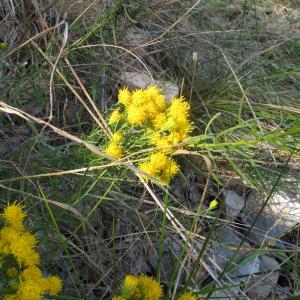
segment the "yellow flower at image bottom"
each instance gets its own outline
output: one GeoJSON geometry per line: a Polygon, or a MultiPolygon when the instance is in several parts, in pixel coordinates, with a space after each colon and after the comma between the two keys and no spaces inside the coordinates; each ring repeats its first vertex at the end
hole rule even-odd
{"type": "Polygon", "coordinates": [[[176,299],[178,300],[197,300],[196,296],[195,296],[190,292],[186,292],[180,296],[178,296],[180,297],[176,299]]]}
{"type": "Polygon", "coordinates": [[[139,277],[139,288],[141,289],[142,295],[145,297],[142,299],[147,300],[157,300],[161,299],[162,295],[162,288],[158,281],[157,281],[154,279],[145,275],[143,275],[139,277]]]}

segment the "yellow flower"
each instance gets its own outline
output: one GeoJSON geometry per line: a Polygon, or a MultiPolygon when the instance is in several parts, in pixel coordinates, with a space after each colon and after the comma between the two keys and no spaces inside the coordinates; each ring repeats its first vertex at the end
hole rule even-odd
{"type": "Polygon", "coordinates": [[[155,117],[159,112],[156,105],[153,101],[150,100],[146,102],[143,108],[144,112],[145,110],[145,114],[146,114],[148,119],[154,119],[155,117]]]}
{"type": "Polygon", "coordinates": [[[190,292],[186,292],[180,296],[177,300],[197,300],[196,296],[195,296],[190,292]]]}
{"type": "Polygon", "coordinates": [[[44,279],[43,286],[44,289],[47,294],[52,295],[57,295],[60,291],[61,293],[62,287],[62,280],[57,276],[49,276],[48,278],[44,279]]]}
{"type": "MultiPolygon", "coordinates": [[[[179,167],[177,163],[172,159],[167,156],[165,152],[161,151],[157,152],[150,155],[148,161],[144,162],[143,163],[139,165],[139,168],[146,173],[150,175],[155,177],[159,177],[163,182],[164,183],[168,183],[172,177],[178,173],[179,169],[179,167]]],[[[149,177],[147,176],[141,176],[148,181],[149,177]]]]}
{"type": "MultiPolygon", "coordinates": [[[[148,161],[144,162],[138,166],[144,172],[152,176],[158,176],[162,169],[166,166],[167,160],[167,158],[164,153],[160,152],[158,152],[150,155],[148,161]]],[[[143,178],[147,180],[149,179],[149,177],[144,175],[142,175],[143,178]]]]}
{"type": "Polygon", "coordinates": [[[157,300],[161,299],[162,295],[162,288],[158,281],[157,281],[154,279],[145,275],[141,275],[138,279],[139,279],[139,285],[138,285],[141,291],[141,293],[144,297],[141,299],[146,300],[157,300]]]}
{"type": "Polygon", "coordinates": [[[24,281],[21,281],[19,285],[18,289],[16,293],[18,297],[17,299],[22,300],[40,300],[40,297],[41,299],[43,293],[43,289],[41,286],[39,281],[33,280],[28,280],[24,281]]]}
{"type": "Polygon", "coordinates": [[[150,162],[154,167],[157,170],[161,170],[167,167],[168,161],[168,159],[165,153],[161,152],[157,152],[150,155],[150,162]]]}
{"type": "Polygon", "coordinates": [[[156,108],[157,111],[160,112],[164,111],[166,108],[166,103],[165,96],[162,94],[160,89],[156,86],[151,86],[147,88],[146,93],[146,94],[153,103],[155,104],[156,108]]]}
{"type": "Polygon", "coordinates": [[[22,239],[20,237],[20,239],[11,244],[10,250],[11,254],[13,254],[18,262],[18,263],[23,264],[25,260],[25,258],[30,259],[30,255],[32,254],[32,250],[28,247],[27,242],[22,239]]]}
{"type": "MultiPolygon", "coordinates": [[[[148,174],[155,177],[157,172],[156,170],[151,163],[147,161],[148,162],[145,162],[139,165],[139,169],[147,174],[148,174]]],[[[145,175],[140,175],[146,180],[150,179],[149,178],[149,177],[145,175]]]]}
{"type": "Polygon", "coordinates": [[[17,269],[13,267],[7,268],[7,276],[11,278],[17,277],[18,280],[15,279],[10,281],[10,286],[16,293],[4,296],[4,300],[40,300],[44,293],[47,292],[51,295],[55,295],[62,289],[62,281],[56,276],[51,276],[46,279],[42,278],[42,272],[38,266],[40,259],[39,255],[35,249],[38,242],[37,237],[23,228],[23,219],[25,218],[25,214],[19,206],[11,205],[4,209],[3,220],[4,218],[6,224],[0,231],[0,259],[7,255],[12,255],[19,265],[19,267],[22,271],[19,277],[17,269]]]}
{"type": "Polygon", "coordinates": [[[165,135],[157,131],[149,130],[147,134],[147,136],[151,144],[157,147],[165,147],[159,150],[162,152],[166,153],[173,152],[172,148],[182,141],[182,137],[179,132],[173,131],[169,133],[171,134],[165,135]]]}
{"type": "Polygon", "coordinates": [[[215,199],[210,202],[208,210],[212,210],[216,208],[218,205],[218,201],[215,199]]]}
{"type": "Polygon", "coordinates": [[[40,269],[36,266],[35,265],[28,267],[23,270],[21,274],[22,279],[25,280],[29,280],[40,279],[42,277],[42,273],[40,269]]]}
{"type": "Polygon", "coordinates": [[[40,257],[38,253],[35,251],[33,250],[28,253],[28,256],[27,256],[23,258],[23,262],[24,266],[28,267],[31,266],[38,265],[40,262],[40,257]]]}
{"type": "Polygon", "coordinates": [[[13,242],[10,246],[10,250],[11,254],[13,254],[19,263],[24,264],[26,260],[30,261],[32,257],[32,254],[36,251],[32,250],[34,249],[37,243],[37,240],[35,236],[28,232],[23,233],[25,234],[20,235],[18,239],[13,242]]]}
{"type": "Polygon", "coordinates": [[[162,170],[162,174],[161,174],[160,178],[164,183],[168,184],[171,178],[178,173],[179,169],[179,168],[178,164],[174,161],[175,160],[169,159],[168,164],[168,166],[162,170]]]}
{"type": "Polygon", "coordinates": [[[175,131],[171,132],[167,137],[167,140],[169,144],[173,146],[176,145],[182,141],[182,137],[180,133],[175,131]]]}
{"type": "Polygon", "coordinates": [[[123,136],[121,132],[118,131],[114,133],[112,137],[112,141],[116,143],[118,143],[122,140],[123,136]]]}
{"type": "Polygon", "coordinates": [[[147,120],[153,119],[155,118],[157,114],[164,112],[164,111],[166,107],[165,98],[161,93],[159,89],[155,86],[152,86],[144,90],[140,89],[139,89],[133,92],[132,97],[132,102],[130,106],[129,108],[128,106],[128,111],[133,110],[134,107],[138,109],[139,113],[143,113],[146,117],[143,121],[144,122],[137,123],[135,124],[140,125],[147,120]]]}
{"type": "Polygon", "coordinates": [[[145,91],[141,89],[136,89],[132,94],[132,101],[131,105],[139,107],[143,107],[146,104],[147,100],[145,93],[145,91]]]}
{"type": "Polygon", "coordinates": [[[108,121],[110,125],[113,125],[119,122],[122,118],[122,113],[118,110],[116,110],[112,112],[109,118],[109,121],[108,121]]]}
{"type": "Polygon", "coordinates": [[[182,97],[178,98],[173,98],[168,109],[168,114],[172,117],[176,118],[179,116],[181,116],[188,117],[190,106],[184,99],[185,98],[182,97]]]}
{"type": "Polygon", "coordinates": [[[132,100],[132,96],[130,92],[127,87],[123,87],[125,88],[120,89],[118,95],[118,102],[122,104],[126,107],[128,107],[132,100]]]}
{"type": "Polygon", "coordinates": [[[20,235],[14,228],[7,226],[9,227],[3,227],[0,231],[0,253],[6,255],[10,253],[10,249],[11,245],[12,244],[16,241],[19,240],[20,235]]]}
{"type": "Polygon", "coordinates": [[[147,116],[143,108],[134,105],[130,105],[128,108],[127,113],[127,121],[132,125],[141,125],[146,122],[147,118],[147,116]]]}
{"type": "Polygon", "coordinates": [[[105,148],[105,153],[115,158],[121,158],[122,156],[122,147],[118,145],[118,144],[113,141],[107,146],[106,150],[105,148]]]}
{"type": "Polygon", "coordinates": [[[131,275],[127,275],[124,280],[124,282],[121,289],[121,293],[122,297],[126,298],[127,299],[133,295],[137,287],[139,281],[137,277],[131,275]]]}
{"type": "Polygon", "coordinates": [[[180,137],[179,142],[180,142],[187,137],[187,135],[191,130],[191,123],[189,119],[189,111],[190,107],[188,103],[185,101],[183,97],[179,98],[173,98],[169,107],[167,110],[167,117],[166,122],[162,125],[162,129],[165,130],[176,132],[178,133],[180,137]]]}
{"type": "Polygon", "coordinates": [[[4,221],[9,225],[19,231],[21,231],[24,229],[23,226],[23,219],[25,218],[26,214],[23,212],[21,207],[17,205],[7,205],[4,210],[3,217],[4,221]]]}
{"type": "Polygon", "coordinates": [[[138,278],[134,276],[131,275],[127,275],[124,280],[123,286],[130,287],[132,289],[136,287],[138,283],[138,278]]]}
{"type": "Polygon", "coordinates": [[[166,121],[166,114],[164,113],[158,113],[154,118],[152,122],[155,129],[160,129],[162,126],[166,121]]]}
{"type": "Polygon", "coordinates": [[[34,248],[35,248],[38,243],[37,236],[27,231],[25,232],[21,235],[22,239],[27,242],[28,246],[29,247],[33,249],[34,248]]]}

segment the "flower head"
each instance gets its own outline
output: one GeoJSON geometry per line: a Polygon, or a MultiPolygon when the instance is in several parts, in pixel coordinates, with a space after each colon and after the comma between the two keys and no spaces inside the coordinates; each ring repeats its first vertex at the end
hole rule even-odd
{"type": "Polygon", "coordinates": [[[144,90],[142,89],[136,89],[132,94],[132,101],[131,105],[132,105],[143,108],[142,107],[146,104],[147,101],[147,98],[144,90]]]}
{"type": "Polygon", "coordinates": [[[140,277],[139,275],[139,287],[141,290],[141,294],[145,297],[142,299],[147,300],[157,300],[161,299],[162,295],[162,288],[158,281],[157,281],[154,279],[145,275],[141,275],[140,277]]]}
{"type": "Polygon", "coordinates": [[[40,269],[36,265],[32,265],[32,266],[26,268],[22,271],[21,276],[23,280],[29,280],[40,279],[42,277],[42,273],[40,269]]]}
{"type": "Polygon", "coordinates": [[[32,265],[30,262],[32,257],[34,257],[35,250],[34,249],[37,243],[37,240],[35,236],[28,232],[25,232],[25,233],[19,236],[10,246],[10,251],[14,256],[19,263],[24,264],[26,261],[28,265],[32,265]]]}
{"type": "Polygon", "coordinates": [[[125,87],[119,90],[118,98],[118,102],[122,104],[126,107],[128,107],[132,100],[132,96],[130,92],[127,87],[125,87]]]}
{"type": "Polygon", "coordinates": [[[152,122],[155,129],[161,129],[161,128],[166,121],[166,114],[162,112],[157,114],[156,114],[153,119],[152,122]]]}
{"type": "Polygon", "coordinates": [[[209,205],[209,208],[207,209],[211,210],[215,209],[218,205],[218,203],[217,199],[215,199],[211,201],[209,205]]]}
{"type": "Polygon", "coordinates": [[[132,296],[135,292],[139,282],[139,279],[136,277],[131,275],[127,275],[124,280],[124,282],[121,289],[121,293],[123,297],[127,298],[132,296]]]}
{"type": "Polygon", "coordinates": [[[168,184],[171,178],[177,174],[179,170],[179,167],[175,160],[169,159],[169,161],[168,166],[164,169],[162,171],[160,178],[164,183],[168,184]]]}
{"type": "Polygon", "coordinates": [[[121,296],[115,296],[111,299],[116,300],[126,299],[131,300],[135,299],[138,300],[158,300],[162,298],[162,288],[159,282],[149,276],[143,275],[136,277],[131,275],[127,275],[124,280],[121,290],[121,296]]]}
{"type": "Polygon", "coordinates": [[[127,119],[130,125],[141,125],[145,123],[147,119],[147,116],[143,108],[135,105],[131,105],[128,107],[127,114],[127,119]]]}
{"type": "Polygon", "coordinates": [[[122,147],[118,144],[115,142],[114,141],[110,142],[110,143],[105,150],[105,153],[115,158],[121,158],[122,156],[122,147]]]}
{"type": "Polygon", "coordinates": [[[62,287],[62,283],[61,279],[57,276],[49,276],[49,277],[44,279],[43,288],[44,288],[46,293],[50,295],[57,295],[60,291],[61,293],[62,287]]]}
{"type": "Polygon", "coordinates": [[[19,298],[16,299],[25,300],[40,300],[40,297],[41,299],[43,293],[43,289],[39,281],[35,280],[28,280],[24,281],[21,281],[18,288],[17,293],[16,293],[19,298]]]}
{"type": "Polygon", "coordinates": [[[10,253],[11,249],[11,244],[15,243],[14,242],[19,240],[20,234],[20,233],[15,230],[15,229],[9,226],[7,227],[3,227],[0,231],[0,254],[2,254],[6,255],[10,253]]]}
{"type": "Polygon", "coordinates": [[[180,296],[177,300],[197,300],[196,296],[195,296],[190,292],[186,292],[180,296]]]}
{"type": "Polygon", "coordinates": [[[5,207],[4,211],[3,216],[4,221],[9,225],[13,227],[18,231],[22,231],[23,229],[23,221],[26,215],[23,211],[21,207],[21,206],[12,204],[14,205],[9,205],[5,207]]]}
{"type": "Polygon", "coordinates": [[[119,122],[122,118],[122,113],[118,110],[116,110],[112,112],[110,116],[108,121],[110,125],[113,125],[119,122]]]}
{"type": "Polygon", "coordinates": [[[112,137],[112,141],[115,141],[113,142],[118,143],[122,140],[123,136],[121,132],[119,131],[118,131],[114,133],[112,137]]]}
{"type": "MultiPolygon", "coordinates": [[[[150,155],[148,160],[139,165],[139,168],[144,172],[152,176],[157,177],[164,183],[169,183],[169,182],[171,178],[172,177],[177,174],[179,170],[179,166],[178,165],[172,158],[168,157],[166,153],[161,151],[162,152],[157,152],[150,155]]],[[[148,176],[142,175],[144,179],[148,180],[149,178],[148,176]]]]}

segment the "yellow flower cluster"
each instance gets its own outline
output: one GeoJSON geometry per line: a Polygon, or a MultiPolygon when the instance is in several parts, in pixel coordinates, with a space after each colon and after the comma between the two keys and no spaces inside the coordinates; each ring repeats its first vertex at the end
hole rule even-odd
{"type": "Polygon", "coordinates": [[[131,275],[127,275],[124,280],[123,284],[121,288],[121,296],[114,296],[113,299],[114,300],[158,300],[162,298],[162,288],[158,281],[150,277],[143,275],[136,277],[131,275]]]}
{"type": "MultiPolygon", "coordinates": [[[[124,280],[123,284],[121,287],[121,295],[112,297],[112,300],[157,300],[162,299],[163,295],[162,287],[157,280],[145,275],[138,276],[138,277],[131,275],[127,275],[124,280]]],[[[201,298],[194,296],[192,292],[186,292],[176,299],[178,300],[196,300],[201,298]]]]}
{"type": "MultiPolygon", "coordinates": [[[[167,104],[164,96],[157,86],[151,86],[145,89],[139,89],[132,92],[126,87],[120,90],[118,96],[118,102],[122,107],[112,112],[109,118],[109,124],[117,126],[122,120],[125,125],[121,128],[128,128],[126,124],[132,128],[136,128],[136,132],[143,132],[143,148],[154,147],[158,148],[148,156],[144,162],[139,165],[139,169],[151,176],[143,176],[146,180],[152,177],[157,177],[164,183],[168,183],[172,177],[179,171],[178,165],[171,157],[174,151],[174,147],[187,138],[192,128],[189,113],[190,107],[183,97],[177,98],[173,98],[169,104],[167,104]]],[[[105,151],[109,155],[119,159],[124,153],[121,143],[121,137],[117,141],[114,134],[105,151]]],[[[142,138],[137,135],[135,138],[142,138]]]]}
{"type": "Polygon", "coordinates": [[[121,158],[123,154],[123,151],[121,146],[121,142],[123,138],[123,136],[121,132],[117,132],[115,133],[114,133],[110,142],[106,148],[105,151],[105,153],[115,158],[121,158]]]}
{"type": "MultiPolygon", "coordinates": [[[[144,172],[154,177],[159,177],[162,182],[167,183],[169,182],[170,178],[178,173],[179,169],[179,167],[177,163],[163,152],[155,152],[157,153],[150,154],[148,160],[139,165],[139,168],[144,172]]],[[[146,176],[147,180],[148,176],[146,176]]]]}
{"type": "Polygon", "coordinates": [[[15,291],[13,293],[5,295],[4,300],[40,300],[44,294],[52,295],[56,295],[62,290],[62,282],[60,278],[56,276],[50,276],[46,278],[42,277],[42,272],[38,266],[40,260],[40,256],[37,252],[36,248],[38,241],[36,236],[27,231],[24,227],[23,222],[26,215],[20,206],[16,205],[8,205],[4,210],[3,214],[4,226],[0,231],[0,272],[6,273],[8,287],[15,291]]]}

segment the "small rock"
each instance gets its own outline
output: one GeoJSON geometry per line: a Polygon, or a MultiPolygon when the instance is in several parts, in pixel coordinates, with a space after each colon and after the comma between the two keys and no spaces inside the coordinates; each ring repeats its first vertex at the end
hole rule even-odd
{"type": "Polygon", "coordinates": [[[142,72],[123,72],[121,75],[122,80],[124,81],[129,88],[134,89],[139,88],[143,89],[149,87],[147,86],[157,85],[161,90],[162,88],[162,92],[165,97],[167,103],[169,103],[170,102],[172,98],[177,97],[179,94],[179,88],[176,84],[169,81],[162,81],[154,80],[149,74],[142,72]]]}
{"type": "Polygon", "coordinates": [[[123,72],[121,75],[122,80],[124,81],[129,88],[134,89],[139,88],[143,89],[151,85],[153,85],[156,83],[150,75],[143,72],[123,72]]]}
{"type": "Polygon", "coordinates": [[[269,295],[276,285],[278,281],[279,277],[279,270],[280,266],[278,262],[273,258],[267,255],[260,256],[260,265],[259,269],[260,275],[251,278],[249,283],[249,287],[245,290],[251,299],[266,299],[268,295],[269,295]]]}
{"type": "MultiPolygon", "coordinates": [[[[229,268],[233,268],[236,272],[238,266],[238,262],[242,261],[247,256],[246,252],[239,249],[237,253],[235,249],[241,245],[242,240],[234,230],[228,226],[224,226],[215,232],[215,238],[216,242],[215,246],[212,251],[213,251],[212,256],[214,261],[222,268],[226,266],[229,268]],[[234,261],[229,262],[234,255],[234,261]]],[[[250,248],[250,246],[247,242],[243,242],[242,248],[250,248]]]]}
{"type": "Polygon", "coordinates": [[[246,263],[240,262],[236,269],[230,272],[230,276],[231,278],[239,281],[248,282],[250,277],[252,278],[252,274],[259,273],[261,261],[259,257],[256,255],[251,255],[253,256],[249,256],[245,257],[246,263]]]}
{"type": "Polygon", "coordinates": [[[222,192],[225,196],[226,212],[226,214],[231,218],[236,218],[240,213],[243,208],[244,208],[245,204],[245,198],[238,195],[235,191],[231,190],[226,190],[222,192]]]}
{"type": "Polygon", "coordinates": [[[276,241],[280,236],[286,233],[294,226],[300,222],[300,197],[294,193],[281,191],[282,192],[277,192],[272,195],[263,211],[260,213],[262,202],[256,192],[251,192],[246,199],[246,204],[242,212],[241,216],[243,220],[250,227],[256,218],[256,223],[252,230],[250,235],[255,242],[259,245],[263,242],[276,241]]]}
{"type": "Polygon", "coordinates": [[[179,94],[179,88],[176,84],[169,81],[156,81],[157,86],[161,88],[165,97],[167,103],[169,103],[170,102],[172,98],[177,97],[179,94]]]}

